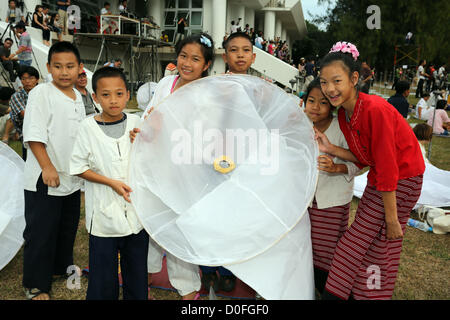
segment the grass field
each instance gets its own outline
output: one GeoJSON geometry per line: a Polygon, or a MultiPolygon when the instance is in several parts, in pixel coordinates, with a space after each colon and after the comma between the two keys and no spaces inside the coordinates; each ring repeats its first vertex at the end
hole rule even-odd
{"type": "MultiPolygon", "coordinates": [[[[426,233],[407,226],[396,285],[393,297],[394,300],[431,299],[450,299],[450,235],[436,235],[432,233],[426,233]]],[[[21,283],[22,279],[22,262],[23,248],[17,255],[0,273],[0,300],[9,299],[22,300],[24,296],[21,283]]],[[[74,262],[82,269],[88,266],[88,235],[85,227],[84,208],[82,203],[81,217],[74,249],[74,262]]],[[[65,300],[85,300],[87,285],[87,279],[82,276],[80,289],[68,290],[64,279],[55,279],[51,293],[52,299],[65,300]]],[[[450,171],[450,138],[433,138],[431,162],[439,168],[450,171]]],[[[157,300],[171,300],[180,299],[177,293],[153,288],[153,294],[157,300]]],[[[350,223],[352,222],[359,201],[355,197],[352,202],[350,223]]],[[[21,148],[19,142],[11,142],[11,146],[21,155],[21,148]]],[[[409,99],[411,103],[415,104],[414,99],[409,99]]],[[[413,211],[412,217],[417,218],[413,211]]]]}

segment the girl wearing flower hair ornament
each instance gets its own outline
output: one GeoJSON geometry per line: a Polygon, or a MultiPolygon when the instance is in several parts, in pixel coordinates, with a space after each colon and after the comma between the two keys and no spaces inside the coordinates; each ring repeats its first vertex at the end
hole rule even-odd
{"type": "Polygon", "coordinates": [[[349,146],[350,151],[331,144],[323,133],[316,131],[316,138],[319,144],[320,151],[339,158],[355,162],[361,168],[369,165],[368,183],[357,209],[355,220],[338,242],[324,290],[323,299],[391,299],[394,288],[400,259],[403,235],[408,218],[420,195],[423,175],[425,167],[421,152],[411,127],[392,105],[380,97],[359,92],[357,85],[359,77],[358,50],[352,43],[338,42],[322,60],[320,77],[321,89],[333,106],[339,107],[338,114],[339,124],[349,146]]]}
{"type": "MultiPolygon", "coordinates": [[[[177,65],[178,75],[172,75],[165,77],[158,83],[153,96],[143,115],[144,118],[159,115],[152,113],[154,105],[156,105],[173,92],[185,85],[200,78],[208,76],[208,71],[212,65],[214,56],[214,46],[211,37],[204,33],[199,35],[193,35],[182,40],[176,45],[177,65]]],[[[171,284],[185,300],[197,300],[199,297],[198,291],[200,290],[201,284],[198,266],[185,262],[166,252],[168,274],[171,284]]],[[[159,272],[162,267],[163,249],[150,238],[148,258],[149,286],[151,282],[151,274],[159,272]]],[[[130,137],[133,142],[140,129],[136,128],[130,132],[130,137]]],[[[149,293],[149,299],[154,299],[149,293]]]]}

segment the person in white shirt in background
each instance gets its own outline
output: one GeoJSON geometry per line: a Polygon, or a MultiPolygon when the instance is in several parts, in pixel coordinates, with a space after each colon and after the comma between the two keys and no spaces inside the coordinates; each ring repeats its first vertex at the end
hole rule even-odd
{"type": "MultiPolygon", "coordinates": [[[[102,18],[102,28],[101,33],[115,34],[118,30],[118,27],[116,21],[114,21],[109,18],[104,18],[100,17],[101,20],[102,18]],[[109,30],[106,32],[104,31],[109,30]]],[[[110,6],[111,6],[109,2],[105,2],[103,7],[100,12],[101,15],[112,15],[110,8],[110,6]]]]}
{"type": "Polygon", "coordinates": [[[421,98],[423,93],[423,85],[428,75],[425,71],[424,67],[426,64],[426,60],[421,60],[419,64],[419,66],[417,70],[417,74],[416,76],[418,79],[418,83],[417,85],[415,97],[417,98],[421,98]]]}
{"type": "Polygon", "coordinates": [[[428,102],[430,98],[430,94],[428,93],[424,93],[419,101],[416,106],[416,118],[423,120],[428,120],[428,113],[430,110],[431,109],[429,104],[428,103],[428,102]]]}
{"type": "Polygon", "coordinates": [[[80,216],[80,196],[81,178],[70,176],[69,169],[70,156],[80,124],[85,117],[85,110],[81,95],[74,87],[80,70],[83,66],[78,49],[71,42],[56,42],[49,50],[47,67],[54,81],[38,85],[29,92],[23,126],[23,145],[28,149],[24,172],[25,206],[25,229],[23,235],[25,241],[23,256],[23,284],[27,298],[35,300],[49,300],[53,277],[54,275],[65,276],[68,267],[74,265],[73,256],[73,248],[80,216]]]}
{"type": "Polygon", "coordinates": [[[103,112],[88,118],[82,123],[74,146],[70,163],[70,173],[86,180],[86,227],[89,233],[89,281],[86,300],[119,300],[118,255],[120,250],[120,261],[123,283],[123,300],[147,300],[148,289],[147,284],[147,259],[149,236],[140,222],[130,199],[131,189],[128,185],[128,169],[131,146],[128,132],[139,124],[140,118],[135,115],[123,113],[130,96],[125,76],[119,68],[103,67],[95,72],[92,79],[94,100],[101,105],[103,112]]]}
{"type": "MultiPolygon", "coordinates": [[[[311,222],[311,234],[313,250],[314,274],[316,289],[322,294],[325,286],[335,249],[339,240],[347,229],[351,202],[353,197],[354,176],[361,170],[352,162],[344,161],[338,158],[333,158],[326,154],[321,154],[318,159],[319,176],[314,199],[310,208],[308,208],[311,222]]],[[[313,123],[315,129],[325,134],[332,143],[348,150],[347,141],[340,129],[338,119],[333,114],[334,108],[322,93],[319,78],[316,78],[308,85],[304,99],[305,103],[305,113],[313,123]]]]}

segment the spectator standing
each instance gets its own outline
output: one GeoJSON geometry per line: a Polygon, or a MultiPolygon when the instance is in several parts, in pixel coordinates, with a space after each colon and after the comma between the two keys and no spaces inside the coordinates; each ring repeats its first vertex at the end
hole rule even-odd
{"type": "Polygon", "coordinates": [[[370,89],[370,82],[373,77],[373,73],[368,64],[364,61],[361,65],[361,92],[368,94],[370,89]]]}
{"type": "Polygon", "coordinates": [[[26,31],[25,22],[24,24],[21,20],[15,27],[15,31],[17,36],[20,38],[18,46],[18,50],[15,53],[17,56],[19,60],[19,64],[21,65],[25,65],[30,66],[32,63],[32,46],[31,39],[30,35],[26,31]]]}
{"type": "Polygon", "coordinates": [[[21,9],[16,7],[16,3],[14,0],[10,0],[8,4],[7,14],[6,17],[5,21],[8,23],[18,23],[19,21],[23,21],[25,24],[25,18],[21,10],[21,9]]]}
{"type": "Polygon", "coordinates": [[[418,82],[415,97],[417,98],[421,98],[423,93],[423,85],[425,81],[426,77],[428,77],[428,74],[426,73],[425,72],[424,66],[426,65],[426,60],[420,60],[418,70],[417,68],[417,73],[416,77],[418,78],[418,82]]]}
{"type": "Polygon", "coordinates": [[[408,115],[409,108],[409,104],[407,100],[408,97],[410,92],[410,83],[406,81],[399,81],[396,86],[396,94],[390,97],[387,101],[389,103],[394,106],[394,108],[398,110],[401,115],[406,119],[408,115]]]}
{"type": "Polygon", "coordinates": [[[445,87],[445,78],[446,68],[446,64],[445,64],[440,67],[438,72],[438,76],[440,83],[439,89],[444,89],[445,87]]]}
{"type": "Polygon", "coordinates": [[[259,31],[258,35],[255,39],[255,46],[260,49],[262,50],[263,49],[263,45],[264,39],[262,37],[262,33],[263,32],[259,31]]]}
{"type": "Polygon", "coordinates": [[[75,82],[75,87],[81,94],[84,106],[85,106],[86,116],[94,115],[95,114],[99,112],[94,103],[91,93],[87,90],[86,85],[87,87],[87,76],[86,72],[83,67],[82,72],[78,75],[78,79],[76,83],[75,82]]]}
{"type": "Polygon", "coordinates": [[[63,34],[66,35],[68,34],[68,20],[67,9],[71,4],[71,0],[67,0],[65,1],[57,1],[58,14],[59,14],[61,20],[62,26],[63,34]]]}
{"type": "Polygon", "coordinates": [[[315,70],[315,63],[314,59],[310,59],[306,64],[305,67],[306,73],[305,84],[305,88],[308,87],[309,83],[314,80],[315,70]]]}
{"type": "Polygon", "coordinates": [[[185,38],[185,27],[189,26],[188,25],[184,17],[181,17],[178,22],[177,25],[177,32],[175,42],[176,45],[177,43],[185,38]]]}
{"type": "Polygon", "coordinates": [[[3,46],[0,46],[0,57],[2,64],[6,71],[8,71],[10,77],[10,81],[13,82],[16,80],[16,75],[14,72],[15,70],[18,74],[20,68],[16,54],[11,54],[11,50],[10,50],[13,43],[13,40],[10,38],[6,38],[3,44],[3,46]]]}

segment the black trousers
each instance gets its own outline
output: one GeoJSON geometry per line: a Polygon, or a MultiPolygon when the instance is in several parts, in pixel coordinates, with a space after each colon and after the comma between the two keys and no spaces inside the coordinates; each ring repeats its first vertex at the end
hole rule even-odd
{"type": "Polygon", "coordinates": [[[80,216],[80,190],[67,196],[51,196],[47,194],[48,186],[43,183],[42,176],[40,176],[37,183],[37,191],[35,192],[25,190],[25,216],[26,226],[23,235],[25,241],[23,263],[23,286],[27,288],[37,288],[44,292],[50,292],[53,275],[66,275],[67,267],[73,265],[73,248],[80,216]]]}
{"type": "Polygon", "coordinates": [[[118,300],[119,296],[118,259],[118,254],[120,251],[120,264],[123,283],[123,296],[124,300],[147,300],[148,292],[148,280],[147,261],[149,237],[146,231],[142,230],[137,234],[133,234],[123,237],[98,237],[90,234],[89,243],[89,279],[86,300],[118,300]]]}
{"type": "Polygon", "coordinates": [[[420,79],[417,86],[416,91],[415,97],[417,98],[421,98],[423,93],[423,89],[424,79],[420,79]]]}
{"type": "Polygon", "coordinates": [[[10,81],[13,82],[15,81],[17,76],[16,75],[14,72],[14,69],[18,75],[19,71],[20,73],[20,66],[17,60],[10,60],[8,61],[2,61],[2,64],[5,70],[9,73],[10,81]]]}

